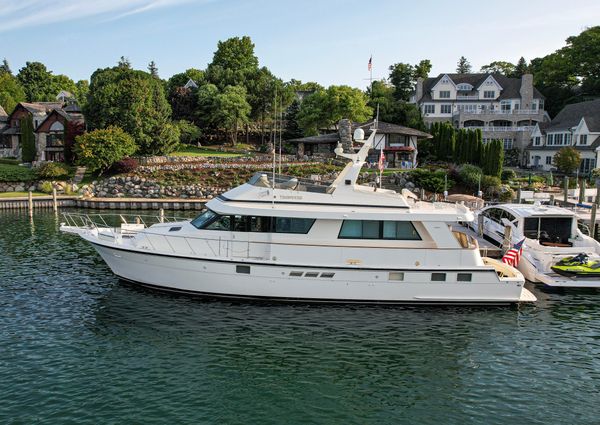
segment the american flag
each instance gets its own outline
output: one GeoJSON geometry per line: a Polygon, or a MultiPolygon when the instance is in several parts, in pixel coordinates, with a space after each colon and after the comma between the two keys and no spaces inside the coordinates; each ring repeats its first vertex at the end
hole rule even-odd
{"type": "Polygon", "coordinates": [[[514,267],[518,266],[523,249],[524,241],[525,243],[525,237],[520,242],[516,243],[513,247],[506,251],[506,252],[502,258],[502,262],[514,267]]]}
{"type": "Polygon", "coordinates": [[[378,169],[381,171],[383,171],[384,167],[384,163],[385,159],[383,149],[380,150],[380,155],[378,165],[378,169]]]}
{"type": "Polygon", "coordinates": [[[368,70],[371,71],[372,69],[372,56],[371,56],[368,63],[368,70]]]}

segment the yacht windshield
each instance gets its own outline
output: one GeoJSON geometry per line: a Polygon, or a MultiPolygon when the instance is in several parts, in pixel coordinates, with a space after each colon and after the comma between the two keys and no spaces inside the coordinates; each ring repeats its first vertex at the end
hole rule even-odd
{"type": "Polygon", "coordinates": [[[199,229],[203,228],[207,223],[211,221],[217,217],[217,214],[210,210],[206,210],[193,220],[191,222],[192,225],[199,229]]]}
{"type": "Polygon", "coordinates": [[[527,238],[534,239],[539,239],[540,244],[545,245],[562,245],[571,246],[569,240],[571,237],[573,218],[571,217],[530,217],[524,219],[524,234],[527,238]]]}

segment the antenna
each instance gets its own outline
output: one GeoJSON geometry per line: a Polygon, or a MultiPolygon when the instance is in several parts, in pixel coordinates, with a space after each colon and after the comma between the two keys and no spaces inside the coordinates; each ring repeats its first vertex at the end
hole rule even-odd
{"type": "MultiPolygon", "coordinates": [[[[275,146],[276,138],[275,140],[276,128],[277,123],[275,119],[274,124],[275,126],[272,138],[272,189],[273,193],[272,200],[272,206],[274,209],[275,195],[275,173],[276,167],[275,146]]],[[[274,104],[274,113],[276,118],[277,104],[277,87],[275,87],[274,104]]]]}
{"type": "Polygon", "coordinates": [[[283,98],[281,98],[280,101],[280,114],[279,135],[279,174],[282,174],[282,138],[283,116],[283,98]]]}

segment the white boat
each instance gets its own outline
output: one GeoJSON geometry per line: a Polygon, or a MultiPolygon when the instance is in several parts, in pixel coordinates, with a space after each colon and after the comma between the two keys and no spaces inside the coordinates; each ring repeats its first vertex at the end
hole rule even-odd
{"type": "Polygon", "coordinates": [[[506,249],[524,240],[521,257],[517,267],[529,281],[559,287],[579,287],[596,288],[600,287],[600,273],[595,276],[582,274],[566,276],[555,271],[559,262],[564,259],[582,254],[591,262],[600,260],[600,243],[582,232],[578,227],[577,213],[561,207],[535,204],[501,204],[483,208],[475,212],[477,219],[469,224],[487,240],[506,249]]]}
{"type": "Polygon", "coordinates": [[[154,288],[213,297],[291,301],[358,303],[505,304],[536,300],[525,287],[523,275],[515,269],[496,260],[481,257],[475,240],[463,233],[453,232],[447,223],[472,220],[472,212],[464,206],[418,202],[395,192],[357,184],[357,178],[373,142],[375,130],[365,142],[362,131],[357,131],[354,138],[363,145],[358,153],[344,153],[339,144],[336,153],[350,161],[332,184],[323,185],[268,173],[258,173],[248,182],[209,201],[204,212],[192,220],[150,225],[124,224],[119,227],[99,224],[90,218],[67,214],[61,231],[77,234],[92,244],[115,274],[123,279],[154,288]]]}

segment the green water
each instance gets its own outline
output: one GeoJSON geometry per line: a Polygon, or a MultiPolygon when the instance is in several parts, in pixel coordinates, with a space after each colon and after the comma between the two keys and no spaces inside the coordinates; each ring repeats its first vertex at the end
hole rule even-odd
{"type": "Polygon", "coordinates": [[[0,213],[0,423],[35,424],[176,424],[595,424],[600,422],[600,291],[535,292],[541,301],[536,305],[517,308],[431,308],[264,305],[207,301],[140,290],[117,281],[90,246],[72,236],[57,233],[59,219],[52,214],[37,213],[31,223],[25,213],[0,213]]]}

